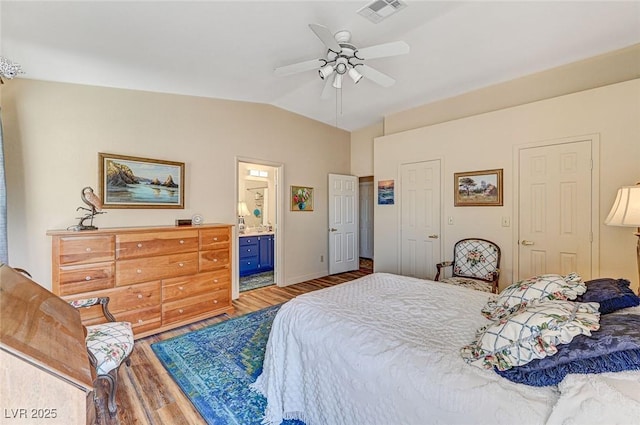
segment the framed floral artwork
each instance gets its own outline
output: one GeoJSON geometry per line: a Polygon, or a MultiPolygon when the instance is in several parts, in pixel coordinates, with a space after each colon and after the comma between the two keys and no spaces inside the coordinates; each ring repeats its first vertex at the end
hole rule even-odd
{"type": "Polygon", "coordinates": [[[313,187],[291,186],[291,200],[290,211],[313,211],[314,202],[313,191],[313,187]]]}
{"type": "Polygon", "coordinates": [[[503,206],[503,169],[488,170],[454,173],[454,206],[503,206]]]}
{"type": "Polygon", "coordinates": [[[185,167],[184,163],[103,153],[99,153],[100,196],[103,202],[103,208],[151,208],[184,209],[184,179],[185,167]]]}

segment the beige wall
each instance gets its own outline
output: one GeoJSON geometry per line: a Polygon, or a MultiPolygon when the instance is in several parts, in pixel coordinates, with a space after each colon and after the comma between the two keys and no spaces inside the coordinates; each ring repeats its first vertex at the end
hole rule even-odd
{"type": "MultiPolygon", "coordinates": [[[[600,142],[599,211],[599,223],[603,222],[612,204],[618,187],[640,182],[640,79],[626,82],[433,125],[376,138],[374,144],[374,180],[398,179],[398,166],[403,163],[434,159],[442,159],[442,236],[443,257],[449,258],[455,241],[468,236],[484,237],[496,241],[501,247],[503,253],[501,287],[513,281],[513,244],[515,227],[501,227],[501,216],[512,216],[514,210],[513,197],[514,174],[513,151],[515,146],[537,142],[589,134],[599,134],[600,142]],[[505,195],[503,207],[466,208],[453,208],[453,173],[461,171],[504,168],[505,195]],[[454,216],[455,226],[444,224],[444,217],[454,216]]],[[[637,289],[638,283],[633,229],[612,227],[601,224],[599,228],[600,252],[599,276],[628,277],[637,289]]],[[[394,206],[375,206],[375,271],[398,272],[398,233],[399,199],[394,206]]],[[[396,186],[396,197],[401,189],[396,186]]]]}
{"type": "Polygon", "coordinates": [[[361,177],[373,175],[373,140],[377,137],[384,135],[383,121],[351,133],[351,174],[361,177]]]}
{"type": "Polygon", "coordinates": [[[292,184],[315,187],[315,211],[311,213],[292,213],[285,209],[280,242],[284,244],[284,282],[288,284],[327,274],[327,263],[320,263],[320,255],[327,255],[327,173],[348,173],[350,168],[350,133],[268,105],[21,79],[15,79],[2,86],[1,99],[8,191],[8,231],[10,264],[28,269],[43,286],[50,287],[50,241],[46,234],[47,229],[60,229],[77,223],[77,207],[82,205],[80,189],[85,186],[98,187],[98,152],[113,153],[186,162],[185,210],[113,209],[95,219],[99,227],[151,225],[173,225],[176,218],[189,218],[196,213],[202,214],[207,222],[236,223],[236,157],[253,158],[284,164],[284,188],[292,184]]]}

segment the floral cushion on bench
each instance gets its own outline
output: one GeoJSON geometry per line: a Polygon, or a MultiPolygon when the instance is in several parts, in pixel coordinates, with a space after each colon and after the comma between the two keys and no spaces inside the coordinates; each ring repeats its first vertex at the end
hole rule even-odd
{"type": "Polygon", "coordinates": [[[116,368],[122,363],[133,350],[134,342],[133,334],[130,322],[109,322],[103,324],[88,326],[86,327],[87,331],[86,343],[88,348],[96,359],[96,370],[99,375],[103,375],[116,368]]]}

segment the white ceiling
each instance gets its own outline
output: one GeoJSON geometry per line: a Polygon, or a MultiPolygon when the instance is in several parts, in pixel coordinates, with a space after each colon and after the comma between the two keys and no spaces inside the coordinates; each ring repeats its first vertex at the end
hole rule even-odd
{"type": "Polygon", "coordinates": [[[386,115],[631,45],[640,42],[640,1],[614,2],[575,1],[565,2],[513,1],[497,2],[407,1],[408,7],[379,24],[373,24],[355,12],[369,1],[171,1],[70,1],[4,1],[0,3],[1,25],[1,55],[23,65],[27,78],[266,103],[351,131],[378,122],[386,115]],[[367,64],[395,78],[397,82],[392,88],[382,88],[364,78],[357,86],[345,79],[341,96],[320,100],[323,83],[314,70],[286,77],[276,77],[272,71],[276,67],[325,56],[326,48],[308,27],[308,23],[320,23],[333,31],[347,29],[352,32],[352,44],[362,47],[398,40],[405,40],[412,49],[408,55],[370,60],[367,64]]]}

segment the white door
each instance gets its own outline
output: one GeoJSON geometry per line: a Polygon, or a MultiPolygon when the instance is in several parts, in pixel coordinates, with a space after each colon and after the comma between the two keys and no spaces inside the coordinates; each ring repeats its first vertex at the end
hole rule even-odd
{"type": "Polygon", "coordinates": [[[441,250],[440,245],[440,196],[441,188],[439,159],[422,162],[400,165],[401,180],[401,274],[420,278],[433,279],[436,273],[436,263],[440,261],[441,250]]]}
{"type": "Polygon", "coordinates": [[[368,181],[359,183],[359,198],[360,202],[359,211],[359,235],[360,245],[359,256],[364,258],[373,259],[373,223],[374,197],[373,182],[368,181]]]}
{"type": "Polygon", "coordinates": [[[358,177],[347,175],[329,174],[329,275],[359,269],[358,244],[358,177]]]}
{"type": "Polygon", "coordinates": [[[592,204],[592,166],[591,141],[587,140],[561,144],[521,149],[519,153],[519,189],[518,280],[544,273],[565,274],[576,271],[585,280],[591,278],[592,204]]]}

